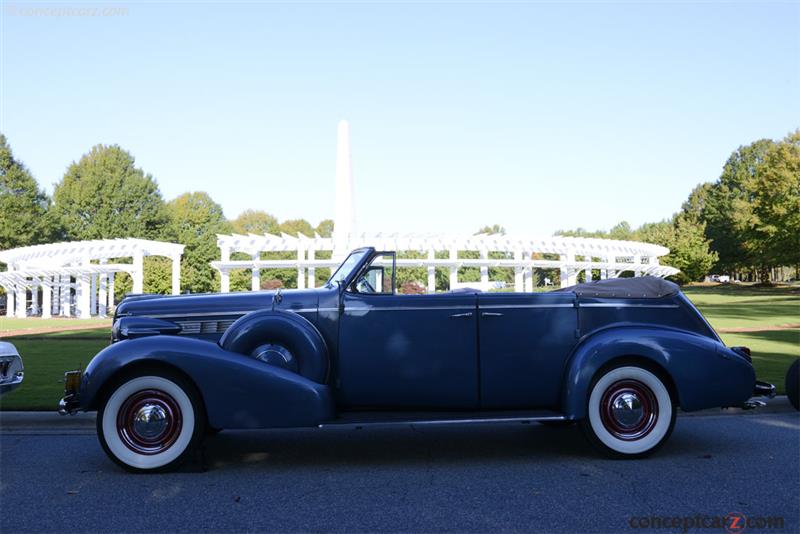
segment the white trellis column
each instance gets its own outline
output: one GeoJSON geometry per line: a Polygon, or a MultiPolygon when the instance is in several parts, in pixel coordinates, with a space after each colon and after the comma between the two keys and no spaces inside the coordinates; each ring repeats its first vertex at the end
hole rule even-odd
{"type": "Polygon", "coordinates": [[[638,254],[637,254],[633,256],[634,268],[634,276],[637,277],[643,276],[642,275],[641,269],[642,265],[642,256],[638,254]]]}
{"type": "MultiPolygon", "coordinates": [[[[571,266],[562,265],[560,268],[560,287],[568,287],[576,284],[577,278],[577,271],[571,266]]],[[[560,262],[571,264],[575,262],[575,257],[573,253],[566,254],[560,254],[560,262]]]]}
{"type": "Polygon", "coordinates": [[[97,274],[93,273],[89,275],[90,279],[90,315],[97,315],[98,307],[97,290],[98,292],[97,274]]]}
{"type": "Polygon", "coordinates": [[[133,269],[131,274],[133,279],[133,283],[132,292],[135,294],[140,294],[144,292],[143,287],[143,253],[140,249],[133,252],[133,269]]]}
{"type": "MultiPolygon", "coordinates": [[[[260,269],[254,266],[251,271],[251,291],[260,291],[260,269]]],[[[254,262],[258,261],[260,258],[259,252],[252,255],[252,259],[254,262]]]]}
{"type": "Polygon", "coordinates": [[[60,315],[64,317],[69,317],[71,314],[72,295],[71,286],[71,276],[62,274],[60,277],[61,290],[60,288],[60,315]]]}
{"type": "Polygon", "coordinates": [[[22,283],[18,283],[16,287],[16,295],[15,299],[16,309],[16,318],[25,318],[27,314],[27,309],[26,311],[27,303],[27,288],[24,280],[22,283]]]}
{"type": "MultiPolygon", "coordinates": [[[[515,283],[515,292],[524,292],[524,267],[518,266],[514,268],[515,273],[514,277],[515,283]]],[[[517,262],[521,262],[523,258],[521,249],[515,249],[514,254],[514,260],[517,262]]]]}
{"type": "Polygon", "coordinates": [[[37,277],[33,277],[31,283],[31,314],[35,316],[39,315],[40,311],[38,294],[39,286],[39,280],[37,277]]]}
{"type": "MultiPolygon", "coordinates": [[[[300,264],[298,264],[297,273],[297,289],[305,289],[305,268],[300,264]]],[[[305,257],[305,253],[303,245],[301,242],[298,242],[297,255],[297,260],[299,263],[304,261],[305,257]]]]}
{"type": "Polygon", "coordinates": [[[458,252],[456,248],[451,248],[449,252],[449,260],[454,263],[450,266],[449,281],[449,289],[451,290],[455,289],[458,283],[458,267],[456,263],[458,256],[458,252]]]}
{"type": "MultiPolygon", "coordinates": [[[[487,288],[489,281],[488,266],[480,266],[480,277],[481,283],[484,288],[487,288]]],[[[488,251],[484,248],[480,250],[480,257],[484,260],[488,259],[488,251]]]]}
{"type": "Polygon", "coordinates": [[[56,275],[51,278],[51,292],[52,290],[51,299],[52,299],[51,312],[52,315],[58,315],[60,311],[60,293],[61,289],[60,276],[56,275]]]}
{"type": "MultiPolygon", "coordinates": [[[[609,279],[614,278],[616,277],[616,273],[615,269],[611,268],[609,268],[606,272],[606,278],[609,279]]],[[[606,262],[610,264],[616,263],[616,257],[614,256],[609,256],[607,257],[606,258],[606,262]]]]}
{"type": "Polygon", "coordinates": [[[16,287],[12,286],[5,287],[6,293],[6,317],[13,317],[15,312],[15,295],[16,287]]]}
{"type": "MultiPolygon", "coordinates": [[[[316,283],[316,276],[315,267],[309,265],[308,272],[308,281],[307,288],[314,288],[316,283]]],[[[308,249],[308,257],[309,261],[315,260],[315,249],[313,245],[308,249]]]]}
{"type": "Polygon", "coordinates": [[[78,307],[78,316],[81,318],[91,318],[90,279],[90,275],[87,273],[81,273],[78,278],[79,284],[78,307]]]}
{"type": "MultiPolygon", "coordinates": [[[[230,277],[229,272],[227,268],[221,268],[220,271],[220,291],[223,293],[228,293],[230,290],[230,277]]],[[[230,247],[224,245],[221,249],[221,261],[226,262],[230,261],[230,247]]]]}
{"type": "Polygon", "coordinates": [[[114,307],[115,303],[115,289],[114,285],[115,279],[115,274],[116,273],[112,272],[108,274],[108,308],[109,310],[114,307]]]}
{"type": "Polygon", "coordinates": [[[171,258],[171,291],[173,295],[179,295],[181,290],[180,285],[181,263],[181,254],[174,254],[171,258]]]}
{"type": "Polygon", "coordinates": [[[98,314],[102,317],[106,317],[108,312],[107,304],[108,302],[107,291],[108,277],[107,273],[103,273],[98,276],[98,284],[99,288],[98,297],[98,314]]]}
{"type": "Polygon", "coordinates": [[[585,270],[585,281],[587,282],[591,282],[593,277],[592,269],[592,265],[591,264],[593,260],[594,259],[590,256],[586,256],[585,255],[584,260],[589,262],[590,264],[585,270]]]}
{"type": "MultiPolygon", "coordinates": [[[[436,288],[435,287],[436,280],[435,277],[435,266],[431,265],[427,269],[427,289],[428,293],[435,293],[436,288]]],[[[435,260],[435,250],[431,248],[428,251],[428,260],[432,261],[435,260]]]]}
{"type": "Polygon", "coordinates": [[[42,279],[42,297],[41,316],[44,320],[52,317],[52,286],[51,279],[49,276],[42,279]]]}
{"type": "MultiPolygon", "coordinates": [[[[528,266],[523,269],[523,278],[524,290],[527,292],[533,292],[533,275],[532,266],[528,266]]],[[[523,252],[523,260],[531,260],[531,252],[523,252]]]]}

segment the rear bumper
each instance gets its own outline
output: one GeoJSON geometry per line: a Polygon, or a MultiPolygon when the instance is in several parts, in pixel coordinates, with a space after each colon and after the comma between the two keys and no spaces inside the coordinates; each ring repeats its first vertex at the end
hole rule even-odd
{"type": "Polygon", "coordinates": [[[753,396],[759,396],[763,397],[774,398],[776,394],[776,386],[773,384],[757,380],[754,387],[753,396]]]}
{"type": "Polygon", "coordinates": [[[753,396],[742,405],[742,408],[747,409],[751,409],[761,407],[766,405],[766,401],[763,399],[771,399],[775,397],[776,393],[776,386],[773,384],[757,380],[753,389],[753,396]]]}

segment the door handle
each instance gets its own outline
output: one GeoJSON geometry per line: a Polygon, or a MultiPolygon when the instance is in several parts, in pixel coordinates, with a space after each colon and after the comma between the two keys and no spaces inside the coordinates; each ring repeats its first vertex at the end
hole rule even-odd
{"type": "Polygon", "coordinates": [[[471,312],[467,312],[463,313],[459,313],[450,315],[451,318],[467,318],[472,316],[474,314],[471,312]]]}
{"type": "Polygon", "coordinates": [[[483,317],[502,317],[503,315],[502,313],[490,312],[482,312],[481,315],[483,317]]]}

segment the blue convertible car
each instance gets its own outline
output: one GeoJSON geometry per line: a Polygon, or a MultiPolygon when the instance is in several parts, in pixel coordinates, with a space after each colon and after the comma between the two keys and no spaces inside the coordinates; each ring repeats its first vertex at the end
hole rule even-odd
{"type": "Polygon", "coordinates": [[[677,407],[688,411],[714,407],[751,406],[758,403],[750,397],[775,394],[773,386],[756,381],[748,348],[727,348],[689,300],[672,283],[648,277],[599,281],[547,293],[482,293],[471,289],[424,295],[396,294],[395,253],[366,248],[353,251],[323,287],[309,290],[178,296],[129,296],[118,305],[112,331],[112,344],[97,355],[83,372],[68,372],[61,413],[97,410],[97,430],[101,446],[115,462],[130,470],[168,470],[184,460],[210,430],[255,428],[324,427],[332,425],[478,423],[508,421],[580,424],[590,441],[608,454],[625,457],[645,456],[663,444],[673,430],[677,407]]]}

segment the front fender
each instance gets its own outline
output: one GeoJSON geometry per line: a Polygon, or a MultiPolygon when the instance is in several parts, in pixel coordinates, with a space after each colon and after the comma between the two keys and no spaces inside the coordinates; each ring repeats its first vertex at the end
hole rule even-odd
{"type": "Polygon", "coordinates": [[[104,392],[104,387],[134,365],[167,365],[184,373],[194,382],[204,400],[209,424],[216,428],[257,428],[314,426],[333,417],[334,411],[332,397],[327,386],[309,380],[299,375],[240,354],[224,350],[216,344],[191,338],[160,335],[122,341],[107,347],[93,358],[84,372],[80,389],[80,401],[82,410],[96,410],[104,392]]]}
{"type": "Polygon", "coordinates": [[[755,371],[749,362],[714,339],[679,330],[661,328],[626,326],[606,329],[591,335],[579,343],[568,362],[562,394],[562,409],[568,417],[580,419],[586,416],[586,407],[592,381],[601,368],[616,359],[625,358],[643,358],[660,367],[669,375],[675,387],[681,409],[689,411],[715,407],[740,405],[751,396],[755,382],[755,371]]]}

